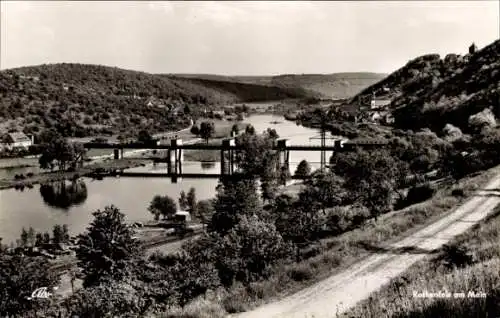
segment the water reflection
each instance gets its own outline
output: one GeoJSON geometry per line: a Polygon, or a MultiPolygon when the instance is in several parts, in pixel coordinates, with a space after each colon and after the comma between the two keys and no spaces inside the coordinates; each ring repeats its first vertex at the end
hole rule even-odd
{"type": "Polygon", "coordinates": [[[87,188],[85,182],[81,179],[70,181],[59,181],[51,183],[42,184],[40,187],[40,193],[42,197],[44,202],[49,206],[58,208],[67,209],[74,205],[78,205],[84,202],[87,198],[87,188]]]}
{"type": "Polygon", "coordinates": [[[202,170],[206,170],[213,169],[216,165],[216,163],[211,161],[203,161],[202,160],[201,165],[202,170]]]}

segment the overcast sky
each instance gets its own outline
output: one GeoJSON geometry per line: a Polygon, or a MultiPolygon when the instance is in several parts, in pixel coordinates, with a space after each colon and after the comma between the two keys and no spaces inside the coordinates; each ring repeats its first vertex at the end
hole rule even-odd
{"type": "Polygon", "coordinates": [[[290,73],[325,73],[363,71],[388,73],[400,67],[414,57],[429,53],[466,53],[468,46],[474,41],[480,48],[499,38],[499,1],[477,1],[467,1],[335,2],[287,2],[283,1],[241,2],[132,2],[12,1],[1,1],[1,69],[30,65],[65,62],[100,64],[155,73],[209,73],[233,75],[270,75],[290,73]]]}

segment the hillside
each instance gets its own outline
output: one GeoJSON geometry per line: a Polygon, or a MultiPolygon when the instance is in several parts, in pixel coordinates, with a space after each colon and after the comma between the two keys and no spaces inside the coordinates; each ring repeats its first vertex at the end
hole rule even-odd
{"type": "Polygon", "coordinates": [[[261,101],[271,98],[299,98],[308,97],[309,93],[303,90],[293,90],[276,87],[227,83],[181,79],[97,65],[73,64],[62,63],[27,67],[0,71],[0,132],[19,130],[32,134],[46,128],[56,128],[66,136],[77,137],[112,133],[133,134],[142,129],[147,129],[153,132],[173,130],[186,126],[188,121],[186,116],[175,114],[172,110],[183,110],[187,104],[193,110],[198,105],[210,107],[236,102],[261,101]]]}
{"type": "Polygon", "coordinates": [[[455,54],[447,54],[443,60],[438,54],[430,54],[413,59],[404,66],[381,81],[367,88],[351,99],[351,103],[366,102],[374,93],[376,97],[386,97],[392,100],[390,107],[395,118],[395,127],[409,129],[416,129],[428,127],[439,132],[448,122],[464,130],[468,130],[468,120],[470,116],[489,107],[498,117],[500,113],[499,105],[500,99],[500,39],[482,49],[462,56],[455,54]]]}
{"type": "Polygon", "coordinates": [[[358,93],[362,90],[385,77],[385,74],[371,73],[336,73],[334,74],[296,74],[273,76],[228,76],[200,74],[176,74],[173,76],[193,79],[194,78],[207,80],[211,80],[242,83],[249,84],[265,85],[292,89],[299,88],[319,94],[319,97],[337,99],[348,98],[358,93]]]}
{"type": "Polygon", "coordinates": [[[216,76],[207,76],[207,78],[197,78],[193,77],[187,78],[176,76],[159,75],[161,76],[182,83],[189,85],[195,85],[209,89],[224,95],[235,101],[248,102],[271,101],[294,98],[320,97],[320,94],[300,87],[288,87],[269,84],[241,83],[238,79],[229,78],[225,79],[220,79],[216,76]]]}
{"type": "Polygon", "coordinates": [[[420,128],[423,123],[435,130],[441,130],[447,122],[467,131],[469,117],[489,107],[499,119],[500,111],[500,40],[498,40],[464,59],[464,63],[454,68],[450,68],[450,73],[445,79],[438,82],[431,89],[424,91],[420,94],[411,96],[403,96],[392,103],[396,109],[394,113],[397,126],[404,127],[420,128]]]}
{"type": "Polygon", "coordinates": [[[397,98],[403,96],[412,96],[431,89],[452,74],[458,68],[464,65],[468,57],[463,57],[453,54],[447,55],[443,61],[438,54],[428,54],[414,59],[382,80],[366,88],[351,99],[352,103],[364,102],[370,99],[374,93],[376,97],[384,97],[397,98]]]}

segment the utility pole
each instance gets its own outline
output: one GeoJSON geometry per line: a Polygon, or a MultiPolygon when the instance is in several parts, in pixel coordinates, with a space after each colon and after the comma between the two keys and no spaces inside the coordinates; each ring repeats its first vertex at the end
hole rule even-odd
{"type": "Polygon", "coordinates": [[[321,171],[323,171],[326,165],[326,152],[325,148],[326,144],[326,128],[324,124],[322,122],[321,131],[321,148],[322,146],[321,153],[321,163],[320,167],[321,171]]]}

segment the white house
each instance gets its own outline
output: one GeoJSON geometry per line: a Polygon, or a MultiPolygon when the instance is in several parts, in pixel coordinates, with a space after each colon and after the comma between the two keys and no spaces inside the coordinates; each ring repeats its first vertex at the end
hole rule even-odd
{"type": "Polygon", "coordinates": [[[34,143],[33,136],[28,137],[28,136],[21,132],[12,132],[14,133],[9,133],[4,136],[2,146],[7,149],[24,148],[26,149],[34,143]]]}
{"type": "Polygon", "coordinates": [[[370,108],[373,109],[377,109],[382,108],[388,106],[391,102],[391,100],[389,99],[372,99],[371,101],[370,108]]]}
{"type": "Polygon", "coordinates": [[[174,216],[175,219],[184,221],[189,222],[191,221],[191,216],[189,212],[187,211],[177,211],[174,216]]]}

